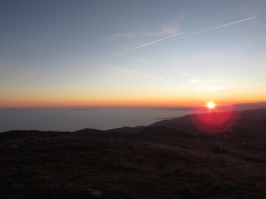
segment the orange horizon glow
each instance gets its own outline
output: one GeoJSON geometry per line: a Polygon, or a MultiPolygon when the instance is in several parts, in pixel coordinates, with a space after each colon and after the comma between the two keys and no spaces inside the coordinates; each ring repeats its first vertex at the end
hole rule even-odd
{"type": "MultiPolygon", "coordinates": [[[[136,99],[123,99],[101,100],[73,100],[70,99],[66,100],[65,99],[49,100],[45,99],[41,100],[27,100],[25,99],[20,101],[10,100],[2,101],[0,104],[0,108],[20,108],[41,107],[87,107],[85,106],[91,107],[95,106],[99,107],[118,106],[124,107],[122,106],[142,107],[141,106],[149,107],[154,106],[152,107],[161,106],[169,107],[192,106],[200,106],[205,107],[208,102],[202,100],[178,99],[152,99],[143,99],[142,100],[136,99]]],[[[254,103],[259,102],[264,100],[250,101],[242,101],[236,100],[232,101],[226,100],[221,101],[216,101],[215,106],[224,106],[243,103],[254,103]]]]}
{"type": "Polygon", "coordinates": [[[203,106],[204,102],[205,101],[197,100],[191,100],[185,99],[181,100],[173,99],[172,100],[160,99],[154,100],[150,99],[146,99],[140,100],[136,99],[124,100],[113,99],[111,100],[92,100],[88,101],[84,100],[64,100],[48,101],[44,100],[40,101],[26,101],[26,100],[21,102],[11,101],[3,103],[1,103],[0,107],[3,108],[12,108],[17,107],[15,108],[32,107],[76,107],[97,106],[101,106],[105,107],[110,106],[144,106],[163,106],[167,107],[184,106],[203,106]]]}
{"type": "Polygon", "coordinates": [[[156,106],[172,107],[183,106],[203,106],[202,103],[163,103],[155,102],[151,103],[147,102],[137,102],[133,103],[125,102],[106,102],[86,103],[70,103],[64,102],[60,103],[56,102],[58,103],[25,103],[21,104],[19,103],[5,104],[1,106],[0,107],[1,108],[22,108],[29,107],[27,108],[34,107],[101,107],[116,106],[127,107],[125,106],[131,107],[129,106],[135,107],[139,107],[143,106],[147,107],[156,106]]]}
{"type": "Polygon", "coordinates": [[[255,93],[248,95],[245,93],[230,93],[227,95],[216,95],[207,93],[191,92],[180,93],[172,92],[167,92],[161,91],[158,93],[155,91],[146,92],[142,91],[105,92],[100,92],[100,90],[89,92],[84,92],[82,88],[72,90],[69,92],[64,91],[57,93],[56,90],[52,92],[45,91],[41,92],[22,92],[4,93],[0,99],[0,108],[12,108],[35,107],[71,107],[100,106],[163,106],[167,107],[188,106],[200,106],[205,107],[209,99],[215,100],[216,107],[223,106],[245,103],[249,103],[266,102],[266,93],[255,93]]]}

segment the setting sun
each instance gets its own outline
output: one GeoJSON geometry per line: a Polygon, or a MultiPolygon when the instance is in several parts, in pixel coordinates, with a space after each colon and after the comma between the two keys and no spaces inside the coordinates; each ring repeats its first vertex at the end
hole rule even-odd
{"type": "Polygon", "coordinates": [[[208,102],[206,106],[210,109],[211,109],[215,108],[216,104],[215,106],[215,102],[214,104],[211,100],[210,102],[208,102]]]}

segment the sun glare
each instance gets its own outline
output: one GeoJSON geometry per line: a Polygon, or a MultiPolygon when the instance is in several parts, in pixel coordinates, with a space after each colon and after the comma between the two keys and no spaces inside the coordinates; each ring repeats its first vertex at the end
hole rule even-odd
{"type": "Polygon", "coordinates": [[[210,109],[216,108],[215,107],[215,102],[214,104],[211,100],[210,102],[208,102],[206,106],[210,109]]]}

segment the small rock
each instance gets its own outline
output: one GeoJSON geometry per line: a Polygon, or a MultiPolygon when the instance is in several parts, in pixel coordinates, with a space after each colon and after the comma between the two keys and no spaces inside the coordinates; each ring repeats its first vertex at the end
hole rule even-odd
{"type": "Polygon", "coordinates": [[[64,187],[64,189],[70,189],[71,187],[72,186],[68,186],[64,187]]]}
{"type": "Polygon", "coordinates": [[[18,145],[12,145],[11,144],[10,149],[17,149],[18,147],[18,145]]]}
{"type": "Polygon", "coordinates": [[[76,175],[71,176],[69,179],[71,180],[76,179],[80,176],[76,175]]]}
{"type": "Polygon", "coordinates": [[[101,190],[97,190],[89,189],[90,192],[92,196],[97,197],[102,197],[103,196],[103,192],[101,190]]]}
{"type": "Polygon", "coordinates": [[[52,191],[59,191],[63,188],[59,185],[56,184],[49,189],[52,191]]]}

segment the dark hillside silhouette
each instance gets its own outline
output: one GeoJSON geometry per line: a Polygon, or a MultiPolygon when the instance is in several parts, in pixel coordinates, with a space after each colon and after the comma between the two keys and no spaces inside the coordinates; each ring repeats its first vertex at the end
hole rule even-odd
{"type": "Polygon", "coordinates": [[[266,162],[266,134],[265,115],[266,111],[253,110],[241,112],[239,119],[227,131],[217,133],[203,132],[195,126],[188,116],[160,122],[146,127],[128,128],[120,128],[119,132],[114,130],[104,131],[93,129],[85,129],[73,132],[10,131],[0,134],[0,158],[1,162],[0,173],[0,198],[77,198],[154,198],[265,198],[266,192],[266,174],[265,170],[266,162]],[[121,129],[127,131],[122,133],[121,129]]]}

